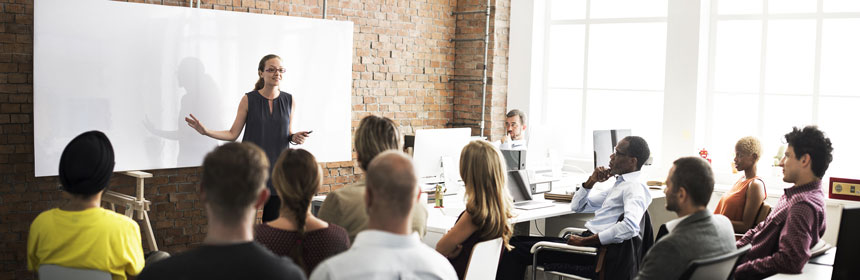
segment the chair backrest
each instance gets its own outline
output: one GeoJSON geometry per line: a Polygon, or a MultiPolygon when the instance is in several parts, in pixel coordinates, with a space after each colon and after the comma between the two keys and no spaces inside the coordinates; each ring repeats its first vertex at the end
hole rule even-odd
{"type": "Polygon", "coordinates": [[[733,273],[741,258],[748,252],[751,247],[749,244],[743,247],[729,253],[713,257],[702,259],[692,261],[686,270],[679,279],[684,280],[724,280],[731,279],[733,273]]]}
{"type": "Polygon", "coordinates": [[[464,280],[481,279],[495,279],[496,274],[502,250],[503,242],[502,237],[478,243],[474,246],[469,262],[464,275],[464,280]]]}
{"type": "Polygon", "coordinates": [[[765,220],[770,213],[772,209],[772,207],[767,203],[763,201],[759,208],[753,223],[753,228],[760,223],[765,220]]]}
{"type": "Polygon", "coordinates": [[[111,280],[112,278],[111,274],[105,271],[89,269],[72,268],[49,264],[39,265],[38,272],[39,280],[57,280],[61,279],[70,280],[111,280]]]}

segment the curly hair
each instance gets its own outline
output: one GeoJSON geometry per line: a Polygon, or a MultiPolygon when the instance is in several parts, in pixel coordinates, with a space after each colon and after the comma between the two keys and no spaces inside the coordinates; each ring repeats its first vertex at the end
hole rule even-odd
{"type": "Polygon", "coordinates": [[[748,136],[742,138],[738,140],[735,147],[737,151],[739,151],[745,155],[750,155],[754,154],[757,155],[756,162],[761,157],[762,153],[762,147],[760,141],[756,138],[752,136],[748,136]]]}
{"type": "Polygon", "coordinates": [[[818,129],[817,126],[807,126],[802,129],[793,126],[793,130],[785,135],[786,142],[794,149],[796,159],[800,159],[805,154],[809,154],[811,159],[811,167],[812,171],[817,178],[822,178],[833,159],[832,151],[833,151],[831,140],[825,136],[824,132],[818,129]]]}

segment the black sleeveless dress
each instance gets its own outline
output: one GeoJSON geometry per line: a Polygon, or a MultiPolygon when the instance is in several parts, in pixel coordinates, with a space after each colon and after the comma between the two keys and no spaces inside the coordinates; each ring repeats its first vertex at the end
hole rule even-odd
{"type": "MultiPolygon", "coordinates": [[[[264,151],[268,158],[270,165],[270,174],[281,152],[285,149],[289,148],[289,130],[292,102],[292,98],[291,94],[281,91],[278,97],[273,99],[271,112],[269,111],[268,100],[256,90],[246,93],[248,101],[248,109],[242,142],[250,142],[256,144],[264,151]]],[[[273,195],[277,195],[272,185],[271,176],[267,182],[267,187],[273,195]]]]}

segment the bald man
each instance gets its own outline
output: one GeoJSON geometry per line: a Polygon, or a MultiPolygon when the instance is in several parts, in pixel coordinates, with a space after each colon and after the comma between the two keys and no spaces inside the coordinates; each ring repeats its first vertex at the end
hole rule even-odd
{"type": "Polygon", "coordinates": [[[359,233],[350,249],[323,262],[312,273],[310,279],[457,279],[456,273],[446,258],[421,242],[417,235],[411,233],[411,217],[413,204],[419,203],[419,191],[412,161],[402,152],[390,150],[376,156],[369,164],[366,177],[366,186],[365,203],[368,215],[368,224],[367,229],[359,233]]]}

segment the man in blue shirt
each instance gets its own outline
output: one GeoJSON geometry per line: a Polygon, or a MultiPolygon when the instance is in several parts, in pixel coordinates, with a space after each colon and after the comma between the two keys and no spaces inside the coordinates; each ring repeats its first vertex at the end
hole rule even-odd
{"type": "MultiPolygon", "coordinates": [[[[629,136],[619,141],[610,159],[609,167],[598,167],[575,194],[571,202],[571,210],[580,213],[594,213],[595,217],[584,225],[589,230],[581,235],[571,235],[563,238],[516,236],[510,240],[515,249],[505,254],[500,265],[500,278],[509,279],[523,279],[525,267],[531,264],[533,259],[530,249],[536,242],[545,241],[562,242],[570,245],[598,247],[602,245],[618,244],[640,235],[640,223],[652,199],[645,184],[639,181],[641,168],[650,156],[650,150],[646,141],[639,136],[629,136]],[[595,183],[604,182],[615,175],[615,183],[611,188],[594,189],[595,183]]],[[[583,260],[563,254],[552,252],[540,254],[538,263],[557,263],[561,270],[586,277],[592,277],[594,272],[593,260],[583,260]]],[[[637,268],[623,269],[635,272],[637,268]]]]}

